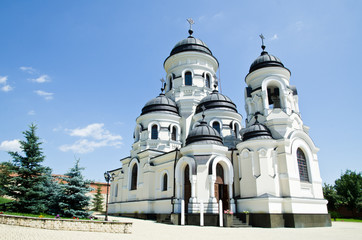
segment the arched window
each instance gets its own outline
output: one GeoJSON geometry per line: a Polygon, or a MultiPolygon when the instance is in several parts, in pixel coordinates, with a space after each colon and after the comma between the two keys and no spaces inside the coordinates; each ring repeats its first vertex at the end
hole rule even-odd
{"type": "Polygon", "coordinates": [[[214,121],[212,125],[213,128],[218,131],[219,135],[221,133],[220,130],[220,123],[218,121],[214,121]]]}
{"type": "Polygon", "coordinates": [[[176,141],[177,131],[177,129],[174,125],[172,128],[171,136],[171,140],[176,141]]]}
{"type": "Polygon", "coordinates": [[[234,130],[235,138],[238,138],[239,128],[238,124],[236,123],[234,123],[234,130]]]}
{"type": "Polygon", "coordinates": [[[206,75],[206,84],[205,82],[206,86],[206,87],[210,88],[210,77],[207,73],[206,75]]]}
{"type": "Polygon", "coordinates": [[[158,139],[158,126],[157,125],[153,125],[151,129],[151,139],[158,139]]]}
{"type": "Polygon", "coordinates": [[[172,77],[170,77],[169,80],[169,90],[172,90],[173,85],[172,84],[172,77]]]}
{"type": "Polygon", "coordinates": [[[298,166],[300,178],[301,182],[302,181],[310,182],[309,181],[308,169],[305,155],[303,151],[299,148],[297,150],[297,156],[298,166]]]}
{"type": "Polygon", "coordinates": [[[192,73],[190,72],[186,72],[185,75],[185,85],[188,86],[192,86],[192,73]]]}
{"type": "Polygon", "coordinates": [[[271,109],[277,108],[281,108],[281,103],[279,91],[279,89],[280,88],[271,86],[267,88],[268,97],[269,107],[271,109]]]}
{"type": "Polygon", "coordinates": [[[129,190],[136,190],[137,188],[137,181],[138,169],[137,164],[134,164],[132,169],[131,184],[131,189],[129,190]]]}
{"type": "Polygon", "coordinates": [[[167,180],[168,181],[167,173],[166,172],[163,176],[163,178],[162,191],[167,191],[168,184],[167,180]]]}

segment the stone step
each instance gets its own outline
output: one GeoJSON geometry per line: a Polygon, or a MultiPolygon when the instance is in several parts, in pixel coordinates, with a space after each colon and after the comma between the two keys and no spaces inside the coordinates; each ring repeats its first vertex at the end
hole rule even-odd
{"type": "Polygon", "coordinates": [[[233,224],[230,226],[235,228],[248,227],[252,227],[243,222],[236,216],[234,214],[233,219],[233,224]]]}

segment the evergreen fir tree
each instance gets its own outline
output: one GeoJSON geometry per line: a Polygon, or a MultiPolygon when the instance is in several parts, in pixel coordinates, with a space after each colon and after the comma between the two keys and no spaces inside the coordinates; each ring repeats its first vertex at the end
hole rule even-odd
{"type": "Polygon", "coordinates": [[[103,197],[101,191],[101,186],[99,183],[97,186],[97,191],[93,200],[93,206],[94,206],[93,210],[96,211],[103,211],[103,197]]]}
{"type": "Polygon", "coordinates": [[[74,167],[69,170],[62,179],[64,182],[61,186],[63,190],[62,194],[60,198],[59,205],[60,206],[62,215],[66,217],[70,217],[85,218],[89,217],[89,212],[88,214],[87,209],[90,203],[90,197],[85,195],[94,189],[89,187],[90,181],[83,178],[81,172],[84,168],[79,167],[79,158],[76,162],[74,167]]]}
{"type": "Polygon", "coordinates": [[[47,213],[50,214],[56,215],[60,213],[59,199],[61,198],[62,192],[61,186],[58,181],[60,180],[52,176],[50,170],[45,176],[45,180],[44,184],[46,196],[45,203],[47,207],[47,213]]]}
{"type": "Polygon", "coordinates": [[[7,190],[8,195],[16,200],[10,204],[13,211],[23,212],[38,213],[45,212],[47,208],[45,202],[46,195],[44,186],[45,174],[50,171],[50,169],[41,165],[45,158],[43,154],[41,146],[42,142],[39,141],[39,137],[36,134],[37,125],[31,124],[29,127],[30,129],[24,132],[25,141],[20,141],[20,147],[23,153],[23,155],[17,152],[9,152],[13,159],[10,165],[11,176],[9,178],[10,185],[9,183],[7,190]]]}
{"type": "Polygon", "coordinates": [[[10,173],[11,163],[9,162],[4,162],[0,163],[0,196],[2,196],[7,195],[7,191],[9,186],[10,180],[9,182],[10,173]]]}

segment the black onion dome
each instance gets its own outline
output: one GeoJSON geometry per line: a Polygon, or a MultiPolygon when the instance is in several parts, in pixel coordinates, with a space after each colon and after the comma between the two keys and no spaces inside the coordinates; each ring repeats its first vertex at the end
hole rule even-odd
{"type": "Polygon", "coordinates": [[[260,139],[273,139],[271,134],[268,128],[264,125],[258,122],[255,123],[246,129],[245,130],[243,134],[243,141],[245,141],[253,139],[253,140],[260,139]]]}
{"type": "Polygon", "coordinates": [[[216,90],[214,90],[211,94],[203,98],[198,105],[196,109],[196,114],[203,111],[201,106],[204,106],[206,110],[213,109],[220,109],[230,111],[237,112],[236,106],[229,97],[226,96],[220,93],[216,90]]]}
{"type": "Polygon", "coordinates": [[[170,56],[171,56],[178,53],[186,51],[196,51],[203,52],[207,54],[212,55],[212,53],[211,51],[206,44],[206,43],[199,39],[189,36],[189,37],[180,41],[175,45],[170,54],[170,56]]]}
{"type": "Polygon", "coordinates": [[[178,42],[173,48],[170,53],[170,56],[164,61],[166,62],[168,58],[178,53],[190,51],[199,52],[207,54],[211,56],[218,62],[216,58],[213,56],[211,51],[206,44],[206,43],[199,39],[192,37],[194,36],[189,36],[189,37],[178,42]]]}
{"type": "Polygon", "coordinates": [[[153,99],[147,102],[142,109],[142,111],[141,115],[143,115],[152,112],[164,112],[173,114],[178,115],[178,109],[176,103],[171,99],[167,97],[162,93],[160,95],[153,99]]]}
{"type": "Polygon", "coordinates": [[[222,139],[220,135],[217,130],[212,127],[208,126],[206,122],[201,120],[200,124],[190,131],[190,132],[186,140],[186,145],[193,144],[210,144],[223,145],[222,139]]]}
{"type": "MultiPolygon", "coordinates": [[[[250,67],[249,72],[250,73],[258,69],[268,67],[280,67],[285,68],[283,64],[280,59],[272,55],[268,54],[268,52],[264,51],[262,51],[261,55],[252,63],[250,67]]],[[[287,70],[289,71],[288,68],[287,70]]]]}

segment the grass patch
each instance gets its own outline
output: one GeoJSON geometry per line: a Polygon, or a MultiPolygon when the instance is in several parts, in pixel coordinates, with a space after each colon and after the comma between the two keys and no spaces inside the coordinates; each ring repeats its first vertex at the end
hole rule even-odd
{"type": "Polygon", "coordinates": [[[10,212],[5,212],[3,213],[7,215],[20,216],[33,217],[37,217],[41,216],[45,218],[54,218],[55,216],[47,214],[42,213],[40,214],[34,214],[26,213],[10,212]]]}
{"type": "Polygon", "coordinates": [[[7,202],[12,202],[13,200],[7,198],[1,197],[0,198],[0,204],[9,203],[7,202]]]}
{"type": "MultiPolygon", "coordinates": [[[[32,217],[39,218],[40,215],[41,217],[42,218],[55,218],[55,216],[54,215],[44,214],[46,213],[36,214],[26,213],[10,212],[5,212],[7,211],[3,212],[3,214],[8,215],[19,216],[32,217]]],[[[91,220],[88,218],[81,218],[78,220],[91,220]]],[[[72,219],[74,218],[62,217],[60,218],[63,219],[72,219]]],[[[94,221],[93,219],[92,221],[94,221]]]]}
{"type": "MultiPolygon", "coordinates": [[[[362,222],[362,219],[347,218],[336,218],[336,221],[339,222],[362,222]]],[[[331,220],[334,221],[334,219],[331,220]]]]}

